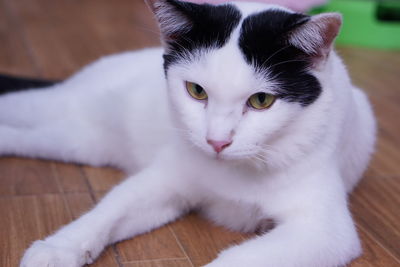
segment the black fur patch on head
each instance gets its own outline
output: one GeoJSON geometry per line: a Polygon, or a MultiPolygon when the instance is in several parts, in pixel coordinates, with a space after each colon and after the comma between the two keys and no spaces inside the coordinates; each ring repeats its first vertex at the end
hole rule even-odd
{"type": "Polygon", "coordinates": [[[201,5],[192,3],[173,0],[166,1],[175,8],[174,9],[189,21],[190,27],[177,32],[172,37],[165,40],[169,49],[164,56],[164,67],[166,71],[170,65],[179,60],[187,57],[186,54],[198,50],[212,48],[220,48],[228,41],[231,34],[240,21],[241,17],[241,13],[232,5],[225,5],[215,6],[207,4],[203,4],[201,5]]]}
{"type": "Polygon", "coordinates": [[[295,102],[299,103],[303,106],[307,106],[315,101],[321,93],[321,86],[318,80],[309,71],[312,64],[312,58],[303,51],[289,44],[288,37],[291,31],[310,20],[309,16],[301,14],[291,13],[279,10],[271,10],[251,15],[244,20],[242,26],[239,41],[240,48],[244,54],[246,61],[254,66],[258,72],[265,73],[280,85],[276,92],[277,97],[281,98],[289,102],[295,102]]]}

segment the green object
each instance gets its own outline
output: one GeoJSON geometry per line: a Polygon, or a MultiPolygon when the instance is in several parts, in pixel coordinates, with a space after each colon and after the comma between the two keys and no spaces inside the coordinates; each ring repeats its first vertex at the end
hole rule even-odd
{"type": "Polygon", "coordinates": [[[326,5],[315,9],[310,12],[316,14],[323,12],[338,12],[342,14],[344,19],[344,23],[340,34],[337,39],[337,44],[360,46],[387,49],[400,49],[400,0],[333,0],[326,5]]]}

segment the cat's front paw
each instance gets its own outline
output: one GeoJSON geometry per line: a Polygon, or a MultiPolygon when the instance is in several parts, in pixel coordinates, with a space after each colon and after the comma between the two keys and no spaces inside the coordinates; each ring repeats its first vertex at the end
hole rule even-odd
{"type": "Polygon", "coordinates": [[[31,246],[25,253],[20,263],[20,267],[80,267],[86,263],[85,258],[76,250],[68,248],[60,247],[50,244],[45,241],[38,240],[34,242],[31,246]]]}

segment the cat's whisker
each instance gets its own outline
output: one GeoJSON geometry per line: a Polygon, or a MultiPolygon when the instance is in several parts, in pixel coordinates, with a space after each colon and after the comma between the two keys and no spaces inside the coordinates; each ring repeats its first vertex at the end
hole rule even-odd
{"type": "Polygon", "coordinates": [[[273,68],[279,65],[285,64],[293,62],[302,62],[309,63],[308,61],[304,60],[289,60],[281,62],[275,64],[271,66],[269,66],[269,68],[273,68]]]}
{"type": "Polygon", "coordinates": [[[261,163],[263,165],[267,165],[268,163],[268,161],[264,158],[261,156],[257,154],[250,156],[249,159],[257,160],[255,161],[260,164],[261,163]]]}
{"type": "Polygon", "coordinates": [[[162,37],[160,32],[158,31],[153,30],[152,28],[141,25],[137,25],[137,29],[138,28],[142,30],[146,30],[145,31],[153,34],[159,37],[162,37]]]}
{"type": "Polygon", "coordinates": [[[256,158],[260,161],[266,164],[268,164],[269,163],[267,159],[262,155],[257,155],[256,158]]]}
{"type": "Polygon", "coordinates": [[[266,59],[261,65],[262,66],[263,66],[267,63],[268,63],[269,60],[273,58],[273,57],[291,46],[288,46],[290,45],[283,47],[282,48],[278,50],[266,59]]]}
{"type": "Polygon", "coordinates": [[[271,78],[270,76],[269,80],[275,81],[273,82],[279,85],[280,84],[278,80],[278,77],[282,75],[283,73],[283,71],[279,72],[276,72],[271,78]]]}

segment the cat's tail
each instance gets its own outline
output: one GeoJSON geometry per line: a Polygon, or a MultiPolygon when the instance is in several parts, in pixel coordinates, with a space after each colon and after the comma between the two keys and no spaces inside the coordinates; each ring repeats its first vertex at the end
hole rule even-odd
{"type": "Polygon", "coordinates": [[[0,74],[0,95],[26,90],[49,87],[57,83],[58,81],[33,78],[14,76],[10,75],[6,75],[0,74]]]}

